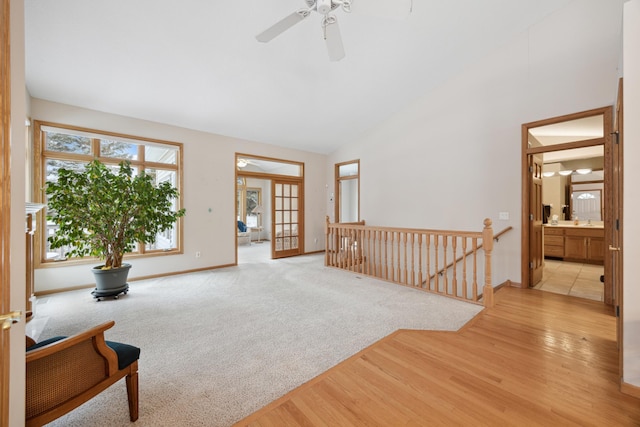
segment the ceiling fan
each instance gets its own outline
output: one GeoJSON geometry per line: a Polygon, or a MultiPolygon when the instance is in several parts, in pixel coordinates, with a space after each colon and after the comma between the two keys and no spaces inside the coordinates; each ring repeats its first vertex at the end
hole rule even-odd
{"type": "Polygon", "coordinates": [[[256,36],[257,41],[267,43],[310,15],[314,11],[322,15],[321,25],[329,56],[331,61],[338,61],[345,57],[345,53],[336,16],[332,12],[339,8],[348,13],[355,11],[398,18],[406,17],[412,10],[412,0],[304,0],[307,6],[292,13],[279,21],[256,36]]]}
{"type": "Polygon", "coordinates": [[[238,169],[242,169],[248,166],[248,165],[259,166],[259,163],[251,159],[245,158],[237,158],[236,165],[238,169]]]}

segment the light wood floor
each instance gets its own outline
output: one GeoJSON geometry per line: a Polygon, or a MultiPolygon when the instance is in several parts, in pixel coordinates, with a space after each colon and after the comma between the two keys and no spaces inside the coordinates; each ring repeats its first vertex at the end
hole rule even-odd
{"type": "Polygon", "coordinates": [[[610,309],[598,302],[534,290],[504,288],[496,293],[496,306],[480,314],[459,332],[398,331],[241,421],[237,426],[363,426],[487,425],[540,426],[640,426],[640,400],[618,392],[618,354],[615,341],[615,320],[610,309]]]}

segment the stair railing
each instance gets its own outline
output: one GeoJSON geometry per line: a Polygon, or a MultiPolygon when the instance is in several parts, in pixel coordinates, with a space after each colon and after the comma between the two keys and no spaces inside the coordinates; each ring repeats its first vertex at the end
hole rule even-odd
{"type": "Polygon", "coordinates": [[[484,220],[484,228],[479,232],[367,226],[364,221],[356,223],[330,223],[327,216],[325,230],[326,239],[325,265],[358,273],[429,292],[484,305],[488,307],[493,306],[493,288],[491,280],[491,259],[494,239],[508,231],[511,227],[494,236],[491,222],[488,218],[484,220]]]}

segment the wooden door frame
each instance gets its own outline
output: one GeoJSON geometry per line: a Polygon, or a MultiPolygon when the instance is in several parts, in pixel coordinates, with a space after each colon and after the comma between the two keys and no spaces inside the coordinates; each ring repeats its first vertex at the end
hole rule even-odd
{"type": "MultiPolygon", "coordinates": [[[[525,288],[529,287],[530,251],[529,246],[530,196],[531,178],[528,166],[528,157],[534,154],[601,145],[604,145],[604,153],[605,175],[604,179],[605,191],[605,216],[604,221],[605,239],[605,247],[609,247],[612,242],[612,229],[613,221],[611,204],[606,202],[611,197],[612,171],[605,166],[610,164],[613,123],[613,106],[608,106],[595,109],[542,120],[523,124],[521,130],[521,148],[522,196],[521,233],[521,286],[525,288]],[[549,146],[528,148],[528,129],[594,116],[603,115],[603,137],[549,146]]],[[[612,284],[613,274],[611,266],[611,257],[605,254],[605,291],[604,302],[609,305],[613,305],[612,284]]]]}
{"type": "MultiPolygon", "coordinates": [[[[0,315],[10,312],[10,245],[11,215],[11,158],[10,142],[11,122],[10,65],[10,0],[2,0],[0,7],[0,20],[2,27],[0,34],[0,115],[1,119],[0,132],[0,215],[2,219],[0,227],[0,315]]],[[[1,328],[0,333],[0,427],[9,426],[10,366],[10,329],[1,328]]]]}
{"type": "MultiPolygon", "coordinates": [[[[234,187],[234,208],[235,214],[234,223],[234,227],[238,227],[235,219],[238,215],[237,208],[237,183],[239,177],[262,179],[271,181],[271,187],[275,179],[281,179],[294,181],[299,185],[302,196],[301,200],[302,202],[299,210],[300,220],[302,227],[299,242],[301,246],[301,255],[305,253],[304,247],[304,176],[305,172],[304,168],[305,164],[302,162],[243,153],[236,152],[234,156],[234,168],[235,172],[234,187]],[[256,159],[295,165],[299,166],[301,171],[301,176],[298,177],[278,174],[273,174],[260,172],[244,171],[239,171],[237,165],[238,158],[243,158],[256,159]]],[[[235,237],[235,265],[238,265],[238,239],[235,237]]],[[[273,239],[270,241],[272,258],[273,260],[274,246],[273,239]]],[[[274,213],[274,207],[271,201],[271,217],[273,223],[274,213]]],[[[270,196],[273,198],[273,194],[270,196]]]]}
{"type": "Polygon", "coordinates": [[[623,258],[621,252],[623,245],[623,178],[624,172],[622,159],[624,146],[623,141],[624,118],[623,109],[624,104],[623,99],[623,77],[619,81],[613,128],[613,133],[616,139],[614,143],[617,145],[617,149],[612,151],[618,155],[617,160],[614,153],[611,159],[611,172],[614,177],[617,173],[617,180],[618,186],[617,190],[612,196],[612,204],[616,206],[618,211],[617,235],[618,239],[612,239],[611,246],[606,247],[614,249],[612,256],[615,260],[612,266],[612,272],[614,283],[617,285],[614,291],[615,304],[617,308],[617,338],[619,353],[619,373],[621,384],[623,380],[624,364],[623,339],[623,258]]]}

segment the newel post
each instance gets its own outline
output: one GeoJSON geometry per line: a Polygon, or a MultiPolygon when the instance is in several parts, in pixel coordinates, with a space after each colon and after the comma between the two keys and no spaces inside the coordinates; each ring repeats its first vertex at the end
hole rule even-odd
{"type": "Polygon", "coordinates": [[[483,244],[483,248],[485,255],[485,282],[483,290],[483,299],[485,307],[490,308],[494,306],[494,298],[492,282],[491,258],[493,247],[493,232],[491,219],[487,218],[484,221],[483,238],[482,236],[483,244]]]}
{"type": "Polygon", "coordinates": [[[329,266],[329,255],[330,257],[329,243],[330,239],[329,234],[329,227],[330,219],[328,215],[326,215],[325,224],[325,266],[329,266]]]}

